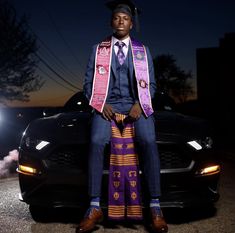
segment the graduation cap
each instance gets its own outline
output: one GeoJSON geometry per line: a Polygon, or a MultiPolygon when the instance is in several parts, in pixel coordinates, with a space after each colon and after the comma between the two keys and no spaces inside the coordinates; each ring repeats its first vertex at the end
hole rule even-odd
{"type": "Polygon", "coordinates": [[[114,0],[107,2],[106,5],[112,12],[112,14],[114,14],[120,12],[125,13],[131,16],[131,17],[135,17],[136,32],[137,31],[139,31],[139,24],[138,15],[140,14],[140,10],[137,7],[132,0],[114,0]]]}

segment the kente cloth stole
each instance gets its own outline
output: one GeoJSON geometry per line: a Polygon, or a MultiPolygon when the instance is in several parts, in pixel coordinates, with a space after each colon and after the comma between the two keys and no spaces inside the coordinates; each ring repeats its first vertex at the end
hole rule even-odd
{"type": "Polygon", "coordinates": [[[121,114],[115,114],[115,120],[112,120],[111,125],[112,129],[111,144],[111,150],[109,172],[109,190],[108,213],[108,217],[113,220],[122,220],[126,218],[128,219],[141,220],[142,218],[142,211],[140,187],[139,166],[138,156],[135,149],[134,142],[134,123],[125,123],[124,120],[126,116],[121,114]]]}
{"type": "MultiPolygon", "coordinates": [[[[90,105],[95,109],[100,112],[102,112],[107,96],[108,92],[110,75],[112,55],[113,42],[112,37],[109,37],[103,41],[98,45],[96,50],[95,65],[95,69],[93,81],[92,93],[90,101],[90,105]]],[[[153,111],[151,100],[149,80],[149,73],[147,55],[145,47],[143,44],[131,38],[130,40],[131,48],[136,79],[138,92],[139,101],[143,111],[147,118],[149,116],[153,113],[153,111]]]]}

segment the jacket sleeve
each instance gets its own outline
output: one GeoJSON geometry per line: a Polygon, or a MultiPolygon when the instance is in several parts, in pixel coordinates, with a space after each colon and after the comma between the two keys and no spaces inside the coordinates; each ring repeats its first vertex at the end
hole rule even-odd
{"type": "Polygon", "coordinates": [[[97,45],[96,45],[92,47],[92,52],[88,61],[88,63],[86,69],[84,82],[83,87],[83,91],[87,99],[90,101],[91,96],[92,92],[93,81],[95,68],[95,61],[96,51],[97,45]]]}
{"type": "Polygon", "coordinates": [[[146,47],[146,49],[148,60],[149,75],[149,79],[150,91],[151,98],[154,98],[154,96],[156,92],[157,87],[156,85],[155,74],[154,69],[153,60],[148,47],[146,47]]]}

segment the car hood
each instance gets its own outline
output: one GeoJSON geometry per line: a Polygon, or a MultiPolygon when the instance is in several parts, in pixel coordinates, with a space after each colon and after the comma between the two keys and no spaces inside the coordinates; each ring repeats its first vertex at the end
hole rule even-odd
{"type": "MultiPolygon", "coordinates": [[[[27,128],[26,133],[37,138],[48,138],[48,140],[58,140],[65,137],[69,139],[75,139],[82,143],[82,142],[86,142],[89,138],[91,115],[90,113],[78,112],[71,113],[61,113],[50,117],[40,118],[35,120],[31,122],[27,128]]],[[[209,130],[207,122],[203,119],[196,117],[189,116],[178,113],[172,112],[163,111],[161,112],[156,112],[154,116],[158,140],[167,140],[177,138],[199,138],[203,136],[208,136],[209,130]]]]}
{"type": "Polygon", "coordinates": [[[190,116],[175,112],[165,111],[161,111],[163,112],[156,112],[154,115],[156,124],[156,131],[160,138],[164,138],[164,134],[165,135],[169,138],[170,135],[172,138],[176,137],[189,140],[190,139],[194,139],[212,135],[211,134],[211,130],[208,122],[204,119],[198,117],[190,116]]]}
{"type": "Polygon", "coordinates": [[[25,134],[30,136],[30,137],[52,141],[69,140],[74,140],[80,143],[87,141],[89,137],[91,114],[82,112],[72,112],[70,113],[60,113],[49,117],[39,118],[31,122],[26,129],[25,134]]]}

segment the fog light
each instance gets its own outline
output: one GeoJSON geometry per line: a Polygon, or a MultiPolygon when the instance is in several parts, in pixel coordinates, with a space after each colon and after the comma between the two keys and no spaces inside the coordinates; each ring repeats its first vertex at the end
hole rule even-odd
{"type": "Polygon", "coordinates": [[[34,168],[28,166],[20,165],[19,165],[17,170],[20,174],[21,173],[36,174],[37,172],[38,171],[34,168]]]}
{"type": "Polygon", "coordinates": [[[220,165],[212,165],[214,166],[210,166],[202,169],[196,172],[196,175],[209,175],[216,174],[220,172],[220,165]]]}

